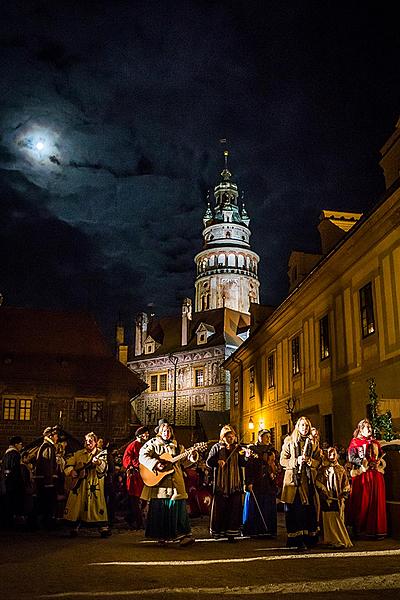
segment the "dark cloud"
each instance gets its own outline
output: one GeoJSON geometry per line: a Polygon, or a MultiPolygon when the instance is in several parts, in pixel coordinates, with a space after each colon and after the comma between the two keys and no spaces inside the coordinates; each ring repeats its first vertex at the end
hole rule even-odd
{"type": "Polygon", "coordinates": [[[2,199],[2,249],[13,248],[2,262],[1,290],[9,303],[42,306],[91,307],[108,332],[119,311],[129,318],[150,303],[158,314],[177,310],[181,296],[194,295],[194,256],[202,247],[201,230],[207,192],[216,182],[223,163],[218,139],[227,137],[231,151],[230,166],[241,189],[246,191],[246,206],[251,218],[253,249],[261,255],[262,301],[277,304],[287,291],[286,265],[291,248],[315,249],[318,245],[316,226],[320,209],[365,210],[376,202],[383,189],[378,150],[395,127],[400,102],[398,30],[395,9],[378,9],[375,2],[349,3],[344,8],[334,3],[161,1],[31,2],[17,1],[5,4],[0,29],[0,103],[2,199]]]}

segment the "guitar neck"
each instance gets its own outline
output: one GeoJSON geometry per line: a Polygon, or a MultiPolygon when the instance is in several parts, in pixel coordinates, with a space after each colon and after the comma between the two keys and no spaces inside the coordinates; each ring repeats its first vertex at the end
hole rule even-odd
{"type": "Polygon", "coordinates": [[[170,462],[173,463],[177,462],[183,458],[187,457],[193,450],[194,449],[193,447],[188,449],[182,453],[172,458],[170,462]]]}

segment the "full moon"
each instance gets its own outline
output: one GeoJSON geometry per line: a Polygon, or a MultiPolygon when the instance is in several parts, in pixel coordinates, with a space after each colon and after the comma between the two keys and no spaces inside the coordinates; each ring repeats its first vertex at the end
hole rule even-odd
{"type": "Polygon", "coordinates": [[[40,151],[43,150],[44,146],[44,143],[40,141],[36,143],[36,149],[40,151]]]}

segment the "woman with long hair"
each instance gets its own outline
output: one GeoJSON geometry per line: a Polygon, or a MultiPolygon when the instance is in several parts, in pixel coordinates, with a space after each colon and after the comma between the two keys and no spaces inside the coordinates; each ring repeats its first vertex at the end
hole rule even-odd
{"type": "Polygon", "coordinates": [[[311,422],[307,417],[303,416],[298,419],[291,435],[285,438],[280,457],[280,463],[284,470],[284,478],[281,499],[285,504],[285,511],[287,535],[287,546],[296,548],[300,550],[311,547],[317,543],[318,538],[317,504],[313,473],[320,463],[319,447],[315,446],[311,434],[311,422]]]}
{"type": "Polygon", "coordinates": [[[239,450],[237,434],[231,425],[226,425],[221,429],[219,442],[213,445],[207,458],[206,465],[213,469],[213,495],[210,524],[210,533],[216,538],[226,537],[229,543],[235,542],[235,536],[239,535],[242,518],[243,480],[243,468],[247,459],[239,450]]]}
{"type": "Polygon", "coordinates": [[[351,473],[352,485],[349,504],[348,517],[349,524],[353,527],[354,534],[364,536],[379,538],[383,538],[387,533],[385,483],[383,474],[385,465],[382,449],[378,441],[374,439],[372,426],[368,419],[363,419],[358,423],[349,446],[348,457],[352,467],[351,473]]]}

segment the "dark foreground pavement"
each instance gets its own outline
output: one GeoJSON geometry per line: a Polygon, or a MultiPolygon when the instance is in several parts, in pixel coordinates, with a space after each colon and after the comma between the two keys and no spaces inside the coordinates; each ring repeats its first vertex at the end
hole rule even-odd
{"type": "Polygon", "coordinates": [[[197,540],[195,545],[185,549],[172,544],[164,548],[145,540],[142,534],[118,528],[109,539],[101,539],[95,531],[82,532],[78,538],[70,539],[66,530],[31,533],[18,532],[13,534],[0,531],[0,557],[1,563],[0,598],[15,600],[100,600],[104,599],[125,600],[130,598],[191,600],[198,598],[248,599],[252,597],[263,598],[305,599],[306,594],[312,593],[313,599],[400,598],[400,541],[393,540],[356,542],[351,550],[333,551],[321,546],[301,554],[285,549],[285,538],[281,514],[278,540],[241,539],[235,544],[209,540],[206,519],[194,521],[193,528],[197,540]]]}

